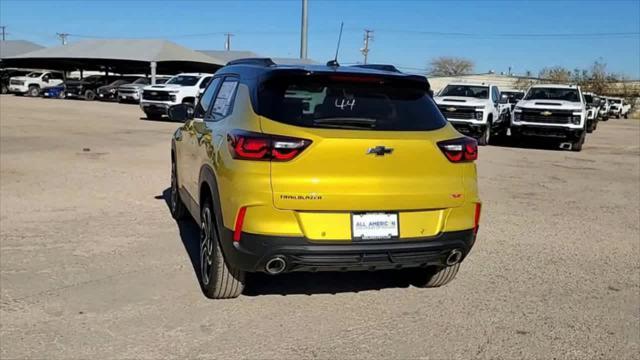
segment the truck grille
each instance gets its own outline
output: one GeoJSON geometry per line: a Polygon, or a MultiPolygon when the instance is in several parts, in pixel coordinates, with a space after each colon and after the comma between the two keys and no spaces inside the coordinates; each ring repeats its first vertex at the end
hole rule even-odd
{"type": "Polygon", "coordinates": [[[572,115],[573,111],[559,110],[553,110],[537,109],[535,110],[522,110],[521,117],[521,121],[528,122],[539,123],[562,124],[567,124],[571,123],[572,115]]]}
{"type": "Polygon", "coordinates": [[[143,93],[143,99],[146,100],[164,101],[168,101],[170,100],[170,96],[168,92],[163,91],[151,90],[144,90],[143,93]]]}
{"type": "Polygon", "coordinates": [[[475,119],[475,108],[473,107],[464,106],[440,105],[439,108],[442,113],[447,119],[451,118],[456,119],[475,119]]]}

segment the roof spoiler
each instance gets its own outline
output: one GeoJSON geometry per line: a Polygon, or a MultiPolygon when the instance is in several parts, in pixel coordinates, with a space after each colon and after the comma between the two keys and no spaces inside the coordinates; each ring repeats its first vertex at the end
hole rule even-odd
{"type": "Polygon", "coordinates": [[[353,67],[357,67],[361,68],[378,70],[387,71],[391,72],[402,73],[401,71],[397,69],[394,65],[388,64],[359,64],[357,65],[352,65],[353,67]]]}
{"type": "Polygon", "coordinates": [[[241,59],[238,59],[230,61],[226,64],[227,66],[232,65],[247,65],[268,66],[272,66],[276,65],[272,60],[271,58],[245,58],[241,59]]]}

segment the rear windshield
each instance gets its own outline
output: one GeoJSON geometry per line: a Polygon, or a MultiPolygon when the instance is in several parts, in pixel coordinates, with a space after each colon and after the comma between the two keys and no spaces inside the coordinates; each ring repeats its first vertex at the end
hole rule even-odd
{"type": "Polygon", "coordinates": [[[560,100],[572,102],[580,102],[579,95],[577,89],[569,88],[531,88],[527,94],[524,100],[560,100]]]}
{"type": "Polygon", "coordinates": [[[424,131],[437,129],[445,126],[446,121],[428,95],[425,84],[394,79],[330,75],[302,76],[291,75],[271,79],[262,84],[258,97],[258,113],[273,120],[297,126],[320,128],[354,129],[390,131],[424,131]]]}
{"type": "Polygon", "coordinates": [[[448,85],[438,96],[449,96],[470,97],[484,99],[489,99],[489,88],[485,86],[479,86],[457,85],[448,85]]]}

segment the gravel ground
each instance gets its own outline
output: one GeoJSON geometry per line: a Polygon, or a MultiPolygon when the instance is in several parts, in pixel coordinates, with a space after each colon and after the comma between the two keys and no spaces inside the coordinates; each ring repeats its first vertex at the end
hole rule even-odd
{"type": "Polygon", "coordinates": [[[478,241],[454,282],[444,288],[424,290],[406,286],[393,272],[302,274],[251,277],[251,292],[233,301],[211,301],[202,296],[192,263],[197,247],[197,229],[195,223],[175,224],[164,200],[169,183],[170,136],[178,124],[143,120],[138,106],[91,102],[51,100],[1,96],[0,101],[0,358],[287,358],[576,358],[640,358],[640,122],[636,120],[611,120],[601,124],[579,153],[540,148],[481,147],[479,165],[481,195],[484,201],[482,224],[478,241]]]}

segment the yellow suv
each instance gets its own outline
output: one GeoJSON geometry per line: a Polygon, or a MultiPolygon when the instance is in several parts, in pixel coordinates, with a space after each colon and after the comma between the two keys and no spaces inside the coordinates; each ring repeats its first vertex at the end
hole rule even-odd
{"type": "Polygon", "coordinates": [[[243,292],[245,272],[265,272],[269,274],[297,271],[325,271],[403,269],[417,287],[438,287],[452,280],[475,241],[480,213],[476,170],[477,142],[461,135],[444,118],[432,100],[429,83],[425,77],[405,74],[384,66],[280,66],[267,59],[242,59],[230,63],[218,71],[192,111],[184,104],[169,109],[170,118],[187,122],[175,132],[172,140],[171,211],[175,219],[192,216],[201,226],[200,259],[200,281],[204,294],[211,298],[234,298],[243,292]]]}

